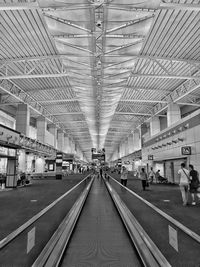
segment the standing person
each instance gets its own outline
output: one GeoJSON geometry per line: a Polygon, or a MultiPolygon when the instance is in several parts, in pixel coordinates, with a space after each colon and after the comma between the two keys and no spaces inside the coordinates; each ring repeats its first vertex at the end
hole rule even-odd
{"type": "Polygon", "coordinates": [[[196,205],[195,198],[195,193],[197,196],[198,191],[197,193],[197,189],[199,186],[199,176],[197,171],[195,170],[194,169],[193,165],[190,164],[189,167],[190,175],[189,173],[190,177],[190,191],[189,189],[192,199],[192,205],[196,205]]]}
{"type": "Polygon", "coordinates": [[[100,167],[100,178],[103,178],[103,169],[104,168],[100,167]]]}
{"type": "Polygon", "coordinates": [[[128,170],[127,170],[125,166],[122,167],[121,176],[121,184],[125,186],[127,185],[128,170]]]}
{"type": "Polygon", "coordinates": [[[153,183],[155,172],[154,174],[153,167],[150,168],[149,177],[149,183],[153,183]]]}
{"type": "Polygon", "coordinates": [[[183,206],[186,206],[188,203],[188,195],[190,179],[189,177],[190,173],[185,167],[185,163],[181,163],[181,168],[178,172],[180,179],[180,180],[179,184],[182,197],[183,202],[183,206]]]}
{"type": "Polygon", "coordinates": [[[101,177],[100,176],[100,170],[99,166],[97,166],[96,171],[97,178],[101,177]]]}
{"type": "Polygon", "coordinates": [[[160,175],[160,170],[157,170],[155,174],[155,178],[157,184],[158,183],[160,175]]]}
{"type": "Polygon", "coordinates": [[[140,176],[141,182],[142,180],[142,186],[144,192],[147,185],[147,173],[146,173],[144,168],[141,168],[140,176]]]}

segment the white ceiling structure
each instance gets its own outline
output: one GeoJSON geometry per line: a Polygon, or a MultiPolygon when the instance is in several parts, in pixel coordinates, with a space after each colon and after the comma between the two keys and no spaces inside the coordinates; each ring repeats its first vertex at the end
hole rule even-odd
{"type": "Polygon", "coordinates": [[[7,105],[16,106],[20,103],[27,103],[31,108],[31,116],[36,118],[40,115],[46,116],[49,123],[53,123],[71,136],[83,152],[89,162],[91,158],[91,147],[99,149],[105,148],[108,161],[119,145],[133,130],[153,116],[165,116],[168,103],[173,102],[183,106],[189,106],[200,107],[200,0],[53,0],[30,0],[24,1],[10,0],[0,0],[1,41],[0,46],[0,83],[1,107],[7,105]]]}

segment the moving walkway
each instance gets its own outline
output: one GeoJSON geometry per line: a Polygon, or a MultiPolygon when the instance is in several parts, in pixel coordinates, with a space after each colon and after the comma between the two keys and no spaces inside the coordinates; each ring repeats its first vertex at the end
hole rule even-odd
{"type": "Polygon", "coordinates": [[[143,232],[140,232],[134,224],[133,216],[120,199],[118,195],[106,179],[99,179],[92,177],[85,189],[68,214],[32,266],[32,267],[47,266],[93,266],[91,267],[100,266],[150,266],[154,267],[159,266],[171,266],[159,251],[143,232]]]}

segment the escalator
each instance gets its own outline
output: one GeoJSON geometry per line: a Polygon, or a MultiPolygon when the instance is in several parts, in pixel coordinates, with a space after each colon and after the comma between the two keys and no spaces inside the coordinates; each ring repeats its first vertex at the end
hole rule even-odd
{"type": "Polygon", "coordinates": [[[71,267],[76,266],[93,266],[91,267],[100,266],[135,266],[133,267],[143,266],[136,250],[133,246],[132,242],[114,205],[102,179],[95,179],[80,216],[69,243],[65,252],[63,255],[60,266],[64,267],[69,266],[71,267]]]}

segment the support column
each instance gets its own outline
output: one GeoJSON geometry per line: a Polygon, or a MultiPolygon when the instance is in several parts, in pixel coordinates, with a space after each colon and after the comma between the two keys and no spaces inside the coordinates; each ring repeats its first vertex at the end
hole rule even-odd
{"type": "Polygon", "coordinates": [[[128,137],[128,154],[132,153],[134,150],[133,136],[133,134],[130,134],[128,137]]]}
{"type": "Polygon", "coordinates": [[[17,109],[16,118],[16,130],[22,133],[27,136],[29,136],[29,132],[30,118],[30,110],[27,104],[19,104],[17,109]]]}
{"type": "Polygon", "coordinates": [[[64,152],[67,153],[71,153],[70,144],[69,136],[66,134],[64,134],[64,152]]]}
{"type": "Polygon", "coordinates": [[[125,145],[124,149],[125,151],[124,152],[126,157],[129,153],[129,149],[128,142],[128,138],[127,138],[124,143],[124,147],[125,145]]]}
{"type": "Polygon", "coordinates": [[[134,151],[136,151],[140,149],[141,149],[141,137],[140,136],[141,134],[139,130],[135,130],[133,136],[134,134],[133,140],[134,138],[134,151]]]}
{"type": "Polygon", "coordinates": [[[152,136],[159,133],[160,131],[160,121],[159,117],[152,117],[150,120],[150,135],[152,136]]]}
{"type": "Polygon", "coordinates": [[[72,140],[73,139],[69,138],[70,149],[70,153],[73,153],[73,147],[72,140]]]}
{"type": "Polygon", "coordinates": [[[122,157],[126,156],[125,155],[125,143],[122,143],[121,145],[122,157]]]}
{"type": "Polygon", "coordinates": [[[40,142],[45,144],[46,142],[46,133],[47,125],[46,118],[42,116],[39,116],[37,119],[37,138],[40,142]]]}
{"type": "Polygon", "coordinates": [[[49,131],[54,137],[54,143],[53,144],[54,148],[57,148],[57,128],[55,124],[50,124],[49,127],[49,131]]]}
{"type": "Polygon", "coordinates": [[[167,125],[168,127],[177,122],[181,119],[181,114],[179,105],[178,105],[174,103],[170,103],[168,106],[167,115],[167,125]]]}
{"type": "Polygon", "coordinates": [[[62,130],[58,130],[58,150],[63,151],[64,151],[64,132],[62,130]]]}

